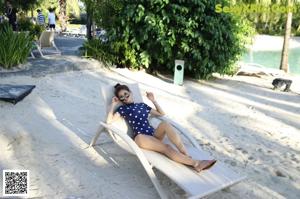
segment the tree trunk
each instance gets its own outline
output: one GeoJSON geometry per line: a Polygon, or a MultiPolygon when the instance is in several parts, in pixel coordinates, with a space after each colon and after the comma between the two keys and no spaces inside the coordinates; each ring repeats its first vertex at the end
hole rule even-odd
{"type": "Polygon", "coordinates": [[[86,23],[87,31],[87,35],[86,35],[88,40],[91,40],[92,38],[92,18],[91,14],[87,12],[87,25],[86,23]]]}
{"type": "Polygon", "coordinates": [[[62,33],[64,31],[66,31],[67,27],[66,20],[67,22],[66,10],[67,4],[67,0],[59,0],[60,9],[59,12],[59,20],[61,25],[61,29],[62,33]]]}
{"type": "MultiPolygon", "coordinates": [[[[281,60],[280,69],[286,71],[284,72],[289,72],[288,59],[289,41],[291,32],[292,16],[292,12],[288,12],[287,17],[285,29],[285,34],[284,39],[282,52],[281,56],[281,60]]],[[[288,6],[291,6],[291,0],[288,0],[288,6]]]]}
{"type": "Polygon", "coordinates": [[[86,25],[87,29],[87,33],[86,35],[88,40],[91,40],[92,38],[92,33],[93,17],[93,0],[86,0],[85,2],[87,17],[87,23],[86,25]]]}
{"type": "Polygon", "coordinates": [[[92,22],[92,35],[95,39],[96,35],[96,24],[94,20],[92,22]]]}

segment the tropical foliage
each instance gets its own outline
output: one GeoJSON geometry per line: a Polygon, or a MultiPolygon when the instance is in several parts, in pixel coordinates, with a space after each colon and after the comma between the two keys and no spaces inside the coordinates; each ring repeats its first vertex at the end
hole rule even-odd
{"type": "Polygon", "coordinates": [[[32,47],[32,37],[28,34],[24,32],[17,33],[12,30],[11,26],[6,23],[2,23],[1,25],[0,23],[0,66],[6,68],[10,68],[14,66],[25,62],[27,59],[32,47]]]}
{"type": "MultiPolygon", "coordinates": [[[[107,31],[108,41],[106,42],[97,41],[97,47],[92,50],[101,49],[101,54],[106,53],[110,57],[114,57],[111,61],[119,66],[137,68],[147,68],[150,72],[158,70],[172,71],[174,66],[174,59],[181,59],[185,60],[185,74],[199,78],[207,78],[214,72],[218,72],[222,74],[231,72],[235,63],[243,51],[247,36],[252,32],[250,27],[245,20],[227,13],[217,13],[214,11],[216,2],[211,0],[194,0],[190,1],[182,0],[173,1],[165,0],[141,1],[129,0],[120,1],[111,0],[103,0],[95,10],[98,10],[94,15],[97,24],[101,26],[107,31]]],[[[227,1],[220,1],[225,4],[227,1]]]]}
{"type": "Polygon", "coordinates": [[[91,55],[96,59],[103,61],[103,62],[107,67],[109,63],[110,64],[117,63],[118,58],[114,54],[111,50],[109,43],[104,43],[99,39],[93,39],[86,41],[84,44],[83,49],[81,53],[84,55],[91,55]]]}
{"type": "MultiPolygon", "coordinates": [[[[80,13],[80,9],[79,7],[78,0],[56,0],[56,2],[53,2],[50,6],[54,7],[54,4],[57,5],[55,8],[60,8],[56,10],[56,12],[58,17],[59,23],[63,32],[64,31],[67,29],[67,23],[70,17],[70,16],[74,18],[75,17],[79,17],[80,13]]],[[[43,0],[45,1],[47,0],[43,0]]]]}
{"type": "Polygon", "coordinates": [[[11,3],[13,7],[24,10],[30,10],[33,6],[37,4],[39,0],[10,0],[11,3]]]}
{"type": "MultiPolygon", "coordinates": [[[[273,12],[263,12],[261,13],[251,13],[245,14],[246,18],[252,23],[257,32],[257,33],[261,34],[280,35],[284,35],[285,29],[285,23],[287,19],[287,13],[273,12]]],[[[287,4],[288,0],[237,0],[235,1],[231,1],[232,5],[247,4],[247,5],[254,4],[264,6],[270,8],[275,5],[282,6],[287,6],[287,4]]],[[[292,31],[291,29],[292,34],[296,35],[300,35],[300,12],[298,12],[298,11],[300,7],[300,1],[298,0],[293,0],[293,5],[296,9],[297,8],[293,14],[293,18],[292,31]]]]}
{"type": "Polygon", "coordinates": [[[18,22],[18,30],[21,31],[28,31],[31,36],[36,40],[39,38],[43,30],[44,31],[45,29],[46,28],[37,24],[33,24],[29,18],[23,17],[24,18],[20,18],[18,22]]]}
{"type": "Polygon", "coordinates": [[[34,11],[34,16],[38,15],[35,11],[37,9],[40,9],[45,17],[46,17],[46,21],[47,23],[47,18],[49,11],[50,8],[55,10],[55,13],[59,21],[59,25],[63,26],[63,29],[65,29],[67,25],[68,20],[71,19],[75,18],[79,18],[80,14],[79,0],[37,0],[35,4],[31,6],[32,11],[34,11]]]}
{"type": "Polygon", "coordinates": [[[0,15],[4,14],[4,10],[5,4],[4,0],[0,0],[0,15]]]}

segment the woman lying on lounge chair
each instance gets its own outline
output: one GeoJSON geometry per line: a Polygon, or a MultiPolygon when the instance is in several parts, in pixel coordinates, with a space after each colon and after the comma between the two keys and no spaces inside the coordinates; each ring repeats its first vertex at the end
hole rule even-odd
{"type": "Polygon", "coordinates": [[[207,169],[214,165],[216,162],[216,160],[194,160],[189,156],[179,135],[175,132],[170,124],[166,122],[161,122],[155,130],[151,125],[148,120],[149,113],[155,116],[162,116],[165,114],[161,108],[155,100],[153,93],[149,92],[146,92],[148,98],[154,105],[156,109],[152,109],[151,107],[144,103],[134,103],[133,98],[129,89],[126,85],[117,84],[115,87],[115,96],[112,100],[112,104],[109,111],[107,119],[107,123],[110,123],[122,117],[127,121],[133,130],[134,134],[134,140],[139,147],[149,150],[151,150],[162,153],[171,159],[177,162],[185,164],[191,166],[198,172],[202,170],[207,169]],[[162,141],[165,135],[167,135],[170,141],[175,145],[178,150],[176,150],[170,145],[163,143],[162,141]],[[119,102],[122,102],[122,105],[118,107],[115,113],[114,112],[115,107],[117,106],[119,102]]]}

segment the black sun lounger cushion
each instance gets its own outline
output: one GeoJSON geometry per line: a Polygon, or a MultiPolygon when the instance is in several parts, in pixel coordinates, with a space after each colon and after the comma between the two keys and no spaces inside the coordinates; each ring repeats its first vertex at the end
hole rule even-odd
{"type": "Polygon", "coordinates": [[[14,85],[4,84],[0,84],[0,100],[6,101],[15,104],[21,100],[29,94],[35,87],[34,85],[14,85]]]}

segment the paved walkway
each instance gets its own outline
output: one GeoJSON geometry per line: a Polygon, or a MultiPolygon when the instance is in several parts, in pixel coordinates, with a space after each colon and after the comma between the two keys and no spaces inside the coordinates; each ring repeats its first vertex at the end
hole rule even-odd
{"type": "Polygon", "coordinates": [[[96,68],[103,66],[99,62],[83,58],[80,55],[79,49],[83,44],[85,40],[80,38],[66,37],[56,37],[55,42],[57,46],[61,51],[62,55],[55,54],[51,54],[51,51],[47,52],[45,57],[40,57],[39,53],[35,50],[34,54],[36,57],[35,59],[29,58],[27,63],[23,64],[22,65],[20,70],[4,71],[0,71],[0,77],[6,77],[18,75],[24,75],[28,76],[37,77],[44,76],[48,74],[59,73],[69,71],[75,71],[79,70],[96,68]]]}

